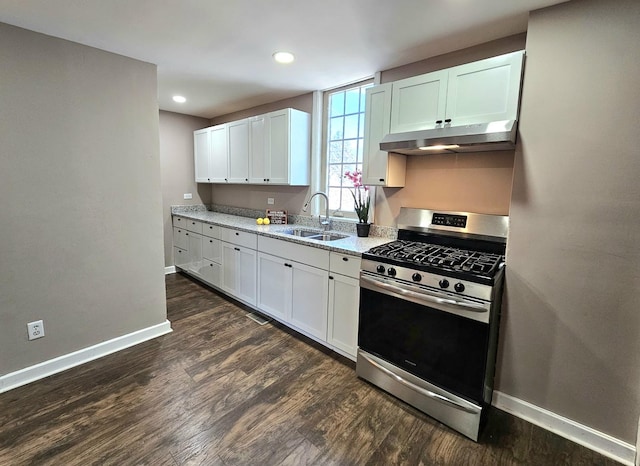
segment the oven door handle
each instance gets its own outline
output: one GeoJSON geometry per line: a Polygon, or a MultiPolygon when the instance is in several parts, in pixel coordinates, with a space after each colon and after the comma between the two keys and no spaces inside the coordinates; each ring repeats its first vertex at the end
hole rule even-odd
{"type": "Polygon", "coordinates": [[[383,373],[406,387],[432,399],[451,406],[457,409],[474,414],[478,414],[478,410],[460,403],[445,396],[439,394],[418,386],[404,379],[375,361],[360,351],[360,356],[383,373]]]}
{"type": "Polygon", "coordinates": [[[412,297],[428,302],[440,304],[451,305],[459,307],[476,312],[487,312],[487,308],[482,305],[465,301],[460,301],[452,299],[438,297],[425,292],[417,292],[401,288],[381,281],[376,279],[365,276],[361,276],[361,280],[365,281],[383,289],[399,294],[412,297]]]}

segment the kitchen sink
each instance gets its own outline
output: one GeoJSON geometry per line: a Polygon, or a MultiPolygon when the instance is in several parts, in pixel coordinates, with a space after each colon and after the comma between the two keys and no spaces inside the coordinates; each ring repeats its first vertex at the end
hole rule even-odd
{"type": "Polygon", "coordinates": [[[333,241],[346,238],[349,236],[335,233],[326,233],[322,231],[315,230],[311,230],[296,228],[283,231],[284,235],[285,234],[321,241],[333,241]]]}

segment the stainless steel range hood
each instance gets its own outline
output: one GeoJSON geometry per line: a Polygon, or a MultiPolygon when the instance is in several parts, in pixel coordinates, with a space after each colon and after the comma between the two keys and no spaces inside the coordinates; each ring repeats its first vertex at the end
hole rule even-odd
{"type": "Polygon", "coordinates": [[[514,120],[506,120],[487,123],[461,126],[452,126],[402,133],[391,133],[384,137],[380,144],[380,150],[409,155],[420,155],[508,150],[514,150],[518,123],[514,120]]]}

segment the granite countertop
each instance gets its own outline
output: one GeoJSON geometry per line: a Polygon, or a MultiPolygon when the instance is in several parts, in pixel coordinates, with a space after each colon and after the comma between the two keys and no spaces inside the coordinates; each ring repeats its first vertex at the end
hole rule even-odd
{"type": "Polygon", "coordinates": [[[320,241],[296,236],[284,233],[285,230],[289,230],[293,228],[312,229],[320,230],[320,228],[299,224],[277,225],[257,225],[255,218],[246,217],[210,211],[188,211],[184,212],[174,212],[173,215],[195,220],[210,224],[233,228],[265,236],[336,252],[360,256],[364,252],[373,247],[392,241],[389,237],[369,237],[363,238],[341,231],[331,231],[343,235],[348,235],[346,238],[332,241],[320,241]]]}

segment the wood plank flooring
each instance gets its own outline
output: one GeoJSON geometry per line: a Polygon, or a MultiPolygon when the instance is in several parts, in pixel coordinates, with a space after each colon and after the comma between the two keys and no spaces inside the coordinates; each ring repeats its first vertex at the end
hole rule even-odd
{"type": "Polygon", "coordinates": [[[0,395],[0,465],[343,465],[617,465],[614,461],[496,409],[492,410],[480,443],[473,442],[356,377],[353,363],[285,328],[272,323],[260,326],[244,316],[248,310],[179,273],[166,277],[168,316],[175,332],[137,346],[0,395]]]}

